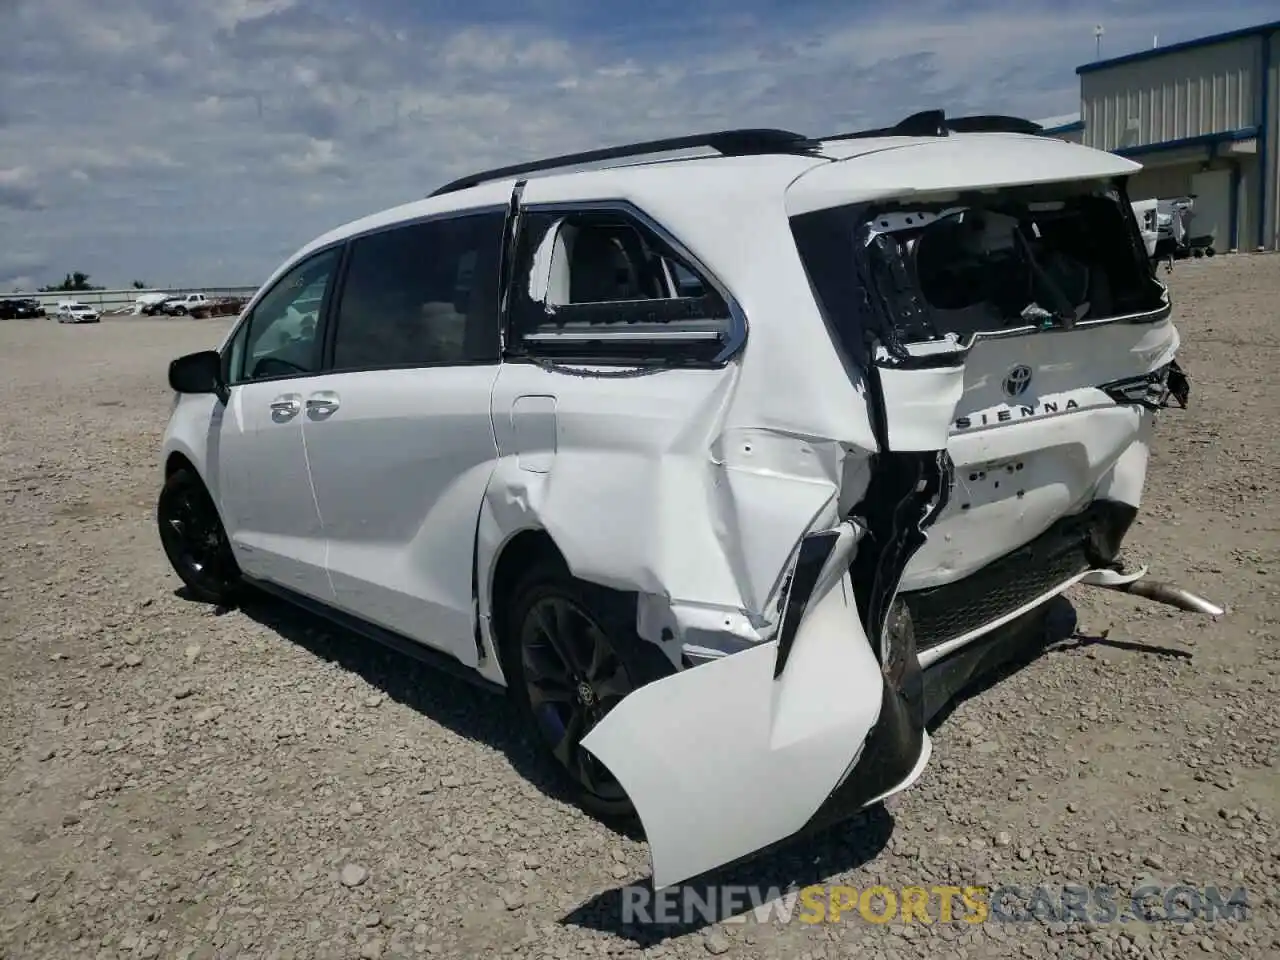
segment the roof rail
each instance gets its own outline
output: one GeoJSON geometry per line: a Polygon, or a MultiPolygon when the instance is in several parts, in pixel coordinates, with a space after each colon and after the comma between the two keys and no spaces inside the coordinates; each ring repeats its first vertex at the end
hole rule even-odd
{"type": "Polygon", "coordinates": [[[1043,132],[1043,126],[1022,118],[994,115],[983,115],[947,118],[943,110],[929,110],[912,114],[892,126],[851,132],[816,138],[820,141],[827,141],[897,136],[924,137],[945,137],[951,133],[990,132],[1002,132],[1036,134],[1043,132]]]}
{"type": "Polygon", "coordinates": [[[946,123],[949,130],[960,133],[975,132],[990,132],[1019,133],[1033,135],[1042,133],[1044,129],[1042,125],[1026,119],[1016,117],[999,115],[977,115],[950,119],[946,123]]]}
{"type": "Polygon", "coordinates": [[[446,184],[429,195],[433,197],[475,186],[484,182],[530,173],[589,163],[630,158],[702,147],[710,148],[725,156],[796,153],[808,151],[817,145],[811,139],[801,134],[779,129],[760,128],[727,130],[627,144],[521,163],[474,173],[446,184]]]}

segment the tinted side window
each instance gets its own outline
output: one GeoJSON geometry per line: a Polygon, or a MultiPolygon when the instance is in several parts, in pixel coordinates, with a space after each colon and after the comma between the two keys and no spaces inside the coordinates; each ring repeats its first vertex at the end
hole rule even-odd
{"type": "Polygon", "coordinates": [[[256,305],[248,322],[248,330],[243,357],[235,356],[231,369],[233,382],[279,376],[308,374],[317,370],[319,355],[316,333],[320,309],[334,275],[340,251],[335,248],[320,253],[301,263],[285,274],[256,305]]]}
{"type": "Polygon", "coordinates": [[[497,268],[505,216],[499,211],[408,225],[354,240],[336,319],[332,367],[336,369],[491,362],[498,361],[497,268]]]}

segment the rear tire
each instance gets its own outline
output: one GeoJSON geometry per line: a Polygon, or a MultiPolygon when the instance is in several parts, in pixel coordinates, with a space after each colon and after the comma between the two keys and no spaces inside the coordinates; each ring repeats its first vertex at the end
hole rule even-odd
{"type": "Polygon", "coordinates": [[[541,751],[549,758],[558,779],[583,809],[606,818],[634,818],[635,810],[625,792],[604,765],[580,746],[582,738],[625,696],[644,685],[674,673],[675,667],[659,648],[635,633],[635,604],[622,594],[576,579],[560,564],[545,562],[530,568],[511,595],[499,632],[500,656],[514,705],[541,751]]]}
{"type": "Polygon", "coordinates": [[[222,606],[233,605],[241,589],[240,573],[215,504],[198,475],[190,468],[180,468],[166,479],[157,502],[157,520],[161,542],[170,564],[193,596],[199,601],[222,606]]]}

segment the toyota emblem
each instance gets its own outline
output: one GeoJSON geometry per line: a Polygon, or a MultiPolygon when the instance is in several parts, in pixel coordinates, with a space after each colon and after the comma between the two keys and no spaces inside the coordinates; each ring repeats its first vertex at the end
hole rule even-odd
{"type": "Polygon", "coordinates": [[[1004,392],[1010,397],[1018,397],[1025,393],[1029,388],[1033,375],[1032,369],[1025,365],[1019,365],[1012,368],[1005,377],[1003,384],[1004,392]]]}

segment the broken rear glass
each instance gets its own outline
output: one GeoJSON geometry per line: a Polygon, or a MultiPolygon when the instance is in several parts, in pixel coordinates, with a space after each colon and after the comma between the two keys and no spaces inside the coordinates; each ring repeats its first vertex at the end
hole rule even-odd
{"type": "Polygon", "coordinates": [[[798,246],[826,309],[848,323],[850,296],[892,325],[893,336],[880,339],[908,343],[952,338],[966,346],[978,335],[998,335],[1146,315],[1168,309],[1164,287],[1155,278],[1127,199],[1118,189],[1071,184],[1045,188],[1016,188],[956,196],[939,203],[841,208],[797,217],[793,222],[798,246]],[[856,268],[851,277],[836,276],[852,259],[856,268]],[[851,286],[853,282],[864,288],[859,297],[851,286]]]}

